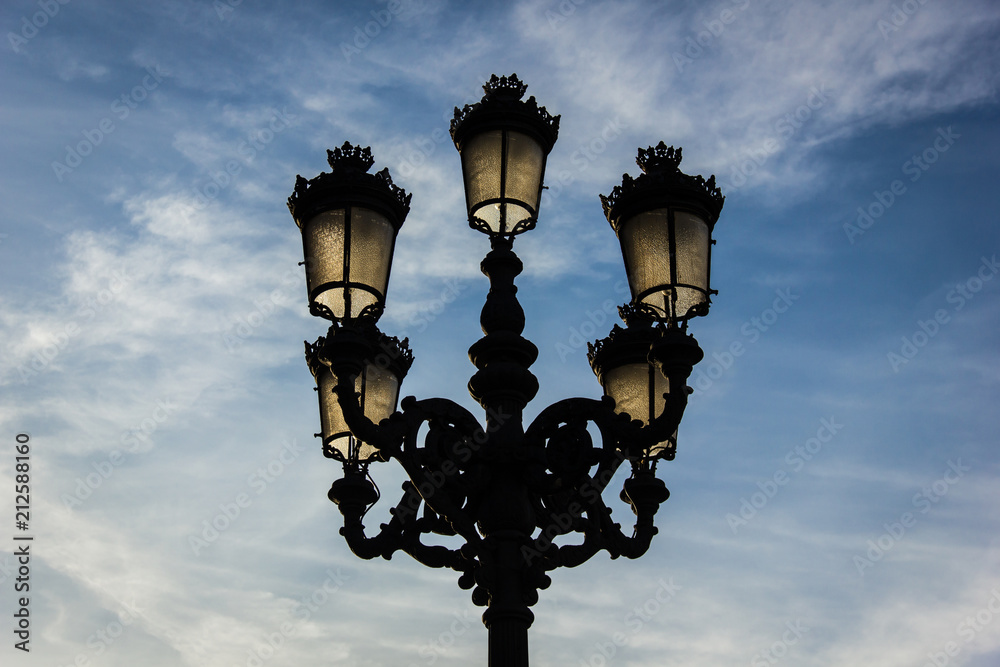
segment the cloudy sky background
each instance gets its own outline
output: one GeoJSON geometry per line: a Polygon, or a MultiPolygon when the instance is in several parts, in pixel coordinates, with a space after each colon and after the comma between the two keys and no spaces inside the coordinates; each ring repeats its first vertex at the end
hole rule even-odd
{"type": "MultiPolygon", "coordinates": [[[[417,357],[402,394],[449,397],[479,412],[465,390],[486,282],[477,266],[489,243],[466,226],[459,159],[446,133],[453,106],[479,100],[488,75],[516,72],[561,123],[538,227],[515,244],[526,268],[518,283],[542,388],[527,415],[565,396],[600,394],[581,342],[606,335],[613,318],[603,304],[626,302],[620,252],[596,197],[637,172],[635,150],[662,141],[683,147],[686,172],[717,175],[728,198],[715,235],[712,313],[691,325],[708,356],[696,370],[676,460],[660,469],[673,495],[656,518],[661,531],[644,559],[612,562],[604,553],[572,571],[557,571],[538,605],[530,639],[533,665],[605,664],[630,665],[960,665],[990,667],[1000,663],[1000,544],[997,436],[1000,231],[998,227],[1000,7],[989,1],[445,2],[31,2],[16,0],[0,9],[3,147],[0,219],[0,470],[3,663],[17,665],[196,666],[276,665],[445,666],[485,662],[486,632],[454,573],[427,570],[401,553],[390,562],[358,560],[339,537],[340,513],[324,496],[340,467],[320,456],[316,402],[301,346],[326,330],[306,309],[299,234],[284,205],[298,173],[310,178],[326,168],[325,151],[348,140],[366,146],[414,200],[399,238],[382,329],[409,339],[417,357]],[[17,433],[31,434],[31,654],[13,650],[14,443],[17,433]],[[246,505],[212,541],[193,547],[198,536],[240,497],[246,505]],[[661,583],[673,585],[667,603],[655,599],[661,583]]],[[[403,474],[390,463],[373,471],[385,497],[394,503],[403,474]]],[[[385,501],[368,514],[369,532],[388,517],[385,501]]],[[[630,525],[628,508],[615,504],[617,520],[630,525]]]]}

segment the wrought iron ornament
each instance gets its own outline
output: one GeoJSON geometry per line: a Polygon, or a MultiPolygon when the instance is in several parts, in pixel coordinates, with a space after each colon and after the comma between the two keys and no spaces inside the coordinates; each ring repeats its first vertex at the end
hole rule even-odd
{"type": "MultiPolygon", "coordinates": [[[[703,354],[695,339],[644,303],[634,301],[619,310],[627,328],[615,327],[609,337],[590,346],[589,359],[599,379],[626,361],[654,368],[670,383],[668,392],[654,397],[656,412],[641,419],[616,411],[614,398],[568,398],[545,408],[525,428],[522,411],[538,392],[538,381],[530,369],[539,352],[522,334],[526,320],[513,283],[524,267],[512,248],[515,235],[534,226],[538,203],[520,227],[492,229],[483,219],[478,227],[470,210],[470,224],[490,235],[491,249],[480,264],[491,285],[479,318],[484,336],[470,347],[469,356],[476,368],[467,387],[486,415],[482,421],[451,399],[404,397],[399,408],[377,423],[367,415],[356,379],[372,364],[386,366],[400,382],[414,359],[406,342],[382,334],[375,325],[382,308],[359,315],[335,319],[327,335],[306,346],[306,358],[315,377],[336,378],[332,391],[351,438],[369,448],[367,455],[331,450],[326,454],[343,462],[345,476],[332,484],[328,494],[345,518],[340,532],[357,557],[389,559],[401,550],[426,566],[456,570],[459,584],[485,612],[491,667],[528,667],[527,631],[534,618],[530,608],[551,582],[549,572],[559,567],[577,567],[602,550],[614,557],[638,558],[648,551],[655,533],[654,516],[670,493],[655,473],[657,459],[673,459],[676,432],[688,400],[687,378],[703,354]],[[369,475],[369,463],[395,459],[409,476],[387,522],[374,535],[367,534],[362,520],[380,495],[369,475]],[[623,464],[631,471],[619,495],[634,513],[634,528],[623,531],[602,495],[623,464]],[[454,547],[427,543],[430,535],[455,537],[454,547]]],[[[363,206],[384,212],[398,229],[409,209],[410,196],[393,184],[387,170],[368,174],[374,162],[370,150],[346,144],[328,153],[331,171],[308,181],[299,176],[288,206],[300,228],[313,217],[338,207],[363,206]]],[[[532,137],[541,152],[539,194],[545,157],[557,138],[559,121],[531,98],[522,102],[527,87],[515,76],[492,76],[481,102],[456,109],[450,132],[457,147],[484,128],[504,133],[497,143],[506,152],[508,132],[532,137]]],[[[609,222],[632,212],[645,197],[682,196],[695,203],[713,226],[724,201],[714,181],[680,173],[681,150],[661,144],[638,152],[643,176],[628,178],[602,200],[609,222]]],[[[487,203],[508,201],[501,194],[487,203]]]]}

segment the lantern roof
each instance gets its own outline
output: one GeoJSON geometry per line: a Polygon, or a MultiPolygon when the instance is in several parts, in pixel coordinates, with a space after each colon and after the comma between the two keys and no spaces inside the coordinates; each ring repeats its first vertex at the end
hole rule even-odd
{"type": "Polygon", "coordinates": [[[450,126],[450,133],[457,148],[461,149],[463,141],[471,134],[493,129],[509,129],[533,135],[542,145],[546,154],[557,140],[560,116],[552,116],[544,107],[540,107],[533,96],[522,102],[527,86],[514,74],[499,77],[494,73],[483,87],[485,94],[481,101],[461,108],[455,107],[454,116],[450,126]]]}
{"type": "Polygon", "coordinates": [[[288,207],[299,227],[314,216],[327,210],[355,205],[374,209],[383,213],[398,231],[409,211],[411,196],[394,184],[387,168],[373,174],[367,173],[374,163],[370,147],[355,146],[346,141],[341,147],[326,151],[331,172],[323,172],[314,178],[308,180],[297,174],[293,193],[288,199],[288,207]]]}
{"type": "Polygon", "coordinates": [[[614,187],[609,196],[600,195],[605,215],[617,234],[622,223],[636,213],[672,205],[685,205],[698,207],[711,230],[720,215],[725,199],[716,183],[714,175],[707,180],[699,175],[687,175],[679,169],[683,149],[665,145],[661,140],[657,146],[639,150],[636,162],[643,172],[637,179],[623,173],[622,185],[614,187]]]}
{"type": "Polygon", "coordinates": [[[359,371],[362,363],[367,362],[383,365],[390,370],[401,380],[407,373],[413,362],[413,353],[409,346],[408,338],[401,339],[383,333],[377,326],[374,319],[367,318],[353,320],[348,324],[333,323],[326,336],[321,336],[313,343],[305,342],[305,354],[307,363],[314,377],[318,377],[324,366],[336,366],[343,361],[347,361],[349,366],[356,366],[359,371]]]}

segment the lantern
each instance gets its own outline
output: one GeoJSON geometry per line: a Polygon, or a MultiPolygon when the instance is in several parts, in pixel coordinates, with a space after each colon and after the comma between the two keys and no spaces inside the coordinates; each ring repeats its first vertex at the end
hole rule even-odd
{"type": "Polygon", "coordinates": [[[375,174],[366,173],[374,162],[369,148],[358,148],[345,141],[343,147],[327,152],[331,171],[308,181],[299,175],[288,206],[302,233],[310,310],[312,314],[339,322],[365,317],[377,320],[383,311],[396,236],[409,210],[410,195],[393,184],[387,168],[375,174]]]}
{"type": "Polygon", "coordinates": [[[493,76],[484,87],[485,95],[479,103],[455,109],[455,116],[451,124],[451,135],[461,157],[470,226],[492,236],[513,236],[534,227],[538,215],[546,158],[557,138],[559,116],[553,117],[531,97],[525,102],[521,100],[527,87],[513,74],[502,77],[493,76]]]}
{"type": "Polygon", "coordinates": [[[395,412],[401,383],[414,359],[406,341],[384,335],[371,323],[358,326],[332,327],[325,338],[321,336],[313,345],[306,343],[306,359],[316,381],[319,398],[322,438],[324,455],[351,465],[364,464],[374,460],[382,460],[377,448],[356,438],[350,432],[334,389],[338,383],[338,372],[353,378],[353,385],[363,413],[368,419],[377,424],[395,412]]]}
{"type": "Polygon", "coordinates": [[[711,295],[716,293],[710,286],[712,232],[725,200],[712,176],[707,182],[700,176],[689,176],[679,170],[682,150],[660,144],[638,152],[637,163],[644,173],[635,179],[623,174],[623,184],[614,188],[610,197],[601,196],[605,215],[619,238],[634,305],[650,310],[658,320],[675,324],[708,312],[711,295]]]}

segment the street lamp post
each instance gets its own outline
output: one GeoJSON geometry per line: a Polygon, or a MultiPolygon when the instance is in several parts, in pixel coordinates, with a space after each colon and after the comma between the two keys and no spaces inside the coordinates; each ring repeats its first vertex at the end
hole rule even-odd
{"type": "Polygon", "coordinates": [[[640,177],[627,177],[603,201],[606,216],[621,243],[633,300],[619,310],[627,328],[615,326],[608,337],[590,346],[589,359],[604,391],[603,399],[569,398],[545,408],[525,429],[521,412],[538,391],[538,381],[529,369],[539,350],[521,335],[525,319],[513,284],[523,265],[512,249],[514,238],[537,224],[546,158],[557,137],[559,119],[523,96],[527,87],[515,76],[492,76],[479,103],[456,110],[450,131],[461,156],[469,224],[489,236],[491,249],[480,265],[491,284],[480,319],[484,336],[468,350],[476,369],[467,388],[486,413],[484,422],[451,400],[404,398],[396,410],[399,387],[413,359],[407,343],[384,334],[375,326],[384,308],[395,238],[409,210],[410,196],[392,182],[387,169],[371,175],[372,152],[347,144],[328,153],[331,171],[308,180],[298,177],[288,206],[303,235],[310,313],[332,321],[327,335],[306,346],[306,358],[318,385],[324,455],[342,462],[344,473],[327,494],[345,516],[341,533],[356,556],[368,559],[403,551],[427,566],[456,569],[460,588],[471,589],[489,632],[490,667],[527,667],[531,607],[551,581],[547,571],[580,565],[599,551],[635,559],[646,552],[656,531],[652,518],[670,493],[655,475],[657,460],[674,458],[678,428],[690,391],[685,382],[704,353],[686,329],[689,319],[708,312],[711,234],[724,200],[714,182],[680,172],[681,151],[660,144],[639,152],[640,177]],[[373,461],[399,461],[408,476],[401,498],[378,533],[368,537],[361,519],[379,497],[368,471],[373,461]],[[621,464],[632,468],[620,495],[636,515],[634,533],[625,535],[601,496],[621,464]],[[460,549],[423,543],[423,535],[457,536],[460,549]],[[582,542],[565,545],[563,535],[582,533],[582,542]],[[594,424],[601,440],[596,445],[587,425],[594,424]]]}

